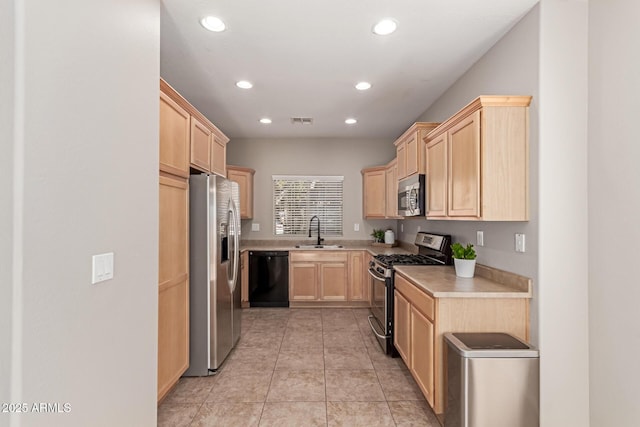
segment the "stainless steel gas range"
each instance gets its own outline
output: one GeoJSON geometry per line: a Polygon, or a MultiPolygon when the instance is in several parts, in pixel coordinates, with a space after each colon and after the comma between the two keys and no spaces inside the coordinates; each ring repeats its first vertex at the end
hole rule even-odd
{"type": "Polygon", "coordinates": [[[372,299],[371,315],[369,317],[369,323],[372,330],[386,354],[396,358],[398,354],[393,344],[393,321],[394,315],[393,311],[394,303],[394,265],[450,265],[452,261],[451,250],[451,236],[424,232],[418,232],[414,243],[418,248],[418,254],[405,254],[377,255],[370,263],[368,271],[374,280],[371,291],[372,299]]]}

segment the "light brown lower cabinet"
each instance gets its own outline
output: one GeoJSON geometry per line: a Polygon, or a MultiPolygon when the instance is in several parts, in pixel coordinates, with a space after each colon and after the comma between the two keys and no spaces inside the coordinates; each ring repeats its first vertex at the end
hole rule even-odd
{"type": "Polygon", "coordinates": [[[444,413],[445,407],[444,385],[445,371],[443,334],[447,332],[506,332],[526,341],[529,339],[529,300],[525,298],[460,297],[456,298],[435,298],[397,272],[395,276],[394,309],[394,344],[429,404],[437,415],[444,413]]]}
{"type": "Polygon", "coordinates": [[[369,289],[365,280],[365,251],[335,251],[311,250],[309,251],[291,251],[289,257],[289,298],[291,306],[358,306],[369,306],[369,289]]]}
{"type": "Polygon", "coordinates": [[[175,384],[188,367],[189,361],[189,278],[188,245],[188,183],[186,179],[162,174],[159,178],[159,250],[158,305],[158,399],[159,402],[175,384]]]}

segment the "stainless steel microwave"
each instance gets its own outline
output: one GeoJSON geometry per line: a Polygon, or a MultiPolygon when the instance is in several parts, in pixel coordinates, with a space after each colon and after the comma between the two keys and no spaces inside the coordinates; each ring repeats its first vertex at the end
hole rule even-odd
{"type": "Polygon", "coordinates": [[[405,217],[416,216],[424,216],[426,212],[425,208],[426,178],[424,174],[416,174],[399,181],[398,190],[398,214],[405,217]]]}

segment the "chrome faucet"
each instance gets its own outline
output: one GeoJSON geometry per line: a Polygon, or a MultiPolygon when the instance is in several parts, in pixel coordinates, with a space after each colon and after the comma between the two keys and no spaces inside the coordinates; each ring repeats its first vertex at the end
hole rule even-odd
{"type": "Polygon", "coordinates": [[[317,245],[320,246],[323,239],[320,238],[320,220],[318,216],[316,215],[312,216],[309,223],[309,232],[308,237],[311,237],[311,228],[312,222],[315,218],[317,221],[317,245]]]}

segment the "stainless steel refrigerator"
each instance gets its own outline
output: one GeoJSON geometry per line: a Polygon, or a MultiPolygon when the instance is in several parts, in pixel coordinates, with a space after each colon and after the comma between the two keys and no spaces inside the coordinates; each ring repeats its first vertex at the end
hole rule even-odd
{"type": "Polygon", "coordinates": [[[237,183],[214,175],[190,175],[190,206],[190,364],[184,376],[203,376],[210,375],[219,368],[237,342],[240,336],[241,318],[240,308],[239,249],[240,225],[239,206],[239,191],[237,183]]]}

